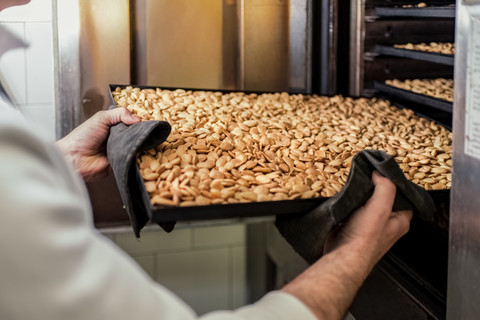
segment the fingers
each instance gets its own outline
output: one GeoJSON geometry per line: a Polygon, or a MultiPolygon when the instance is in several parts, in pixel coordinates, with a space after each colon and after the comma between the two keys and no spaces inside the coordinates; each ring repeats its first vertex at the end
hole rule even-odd
{"type": "Polygon", "coordinates": [[[387,178],[383,176],[375,170],[372,175],[372,180],[375,186],[374,194],[372,197],[372,208],[378,209],[384,212],[389,212],[388,218],[395,234],[402,236],[408,232],[413,213],[411,210],[406,210],[391,212],[396,193],[396,186],[387,178]]]}
{"type": "Polygon", "coordinates": [[[124,108],[117,108],[103,111],[99,111],[96,115],[101,123],[109,127],[117,124],[121,122],[125,123],[127,125],[131,125],[140,121],[140,118],[132,114],[128,109],[124,108]]]}
{"type": "Polygon", "coordinates": [[[398,229],[401,236],[407,233],[409,229],[410,223],[411,220],[413,215],[413,211],[411,210],[404,210],[400,211],[392,212],[392,219],[395,219],[398,223],[397,229],[398,229]]]}
{"type": "Polygon", "coordinates": [[[378,172],[374,171],[372,175],[372,180],[374,184],[375,188],[374,192],[372,196],[368,202],[368,205],[372,207],[372,210],[386,210],[391,211],[394,202],[396,191],[396,186],[387,178],[383,176],[378,172]]]}
{"type": "MultiPolygon", "coordinates": [[[[387,178],[383,176],[378,172],[374,171],[372,175],[372,180],[375,186],[375,189],[379,198],[384,196],[385,201],[391,202],[392,206],[395,199],[396,191],[396,186],[387,178]]],[[[412,217],[413,213],[411,210],[404,210],[402,211],[392,212],[393,216],[405,218],[408,221],[410,221],[412,217]]]]}

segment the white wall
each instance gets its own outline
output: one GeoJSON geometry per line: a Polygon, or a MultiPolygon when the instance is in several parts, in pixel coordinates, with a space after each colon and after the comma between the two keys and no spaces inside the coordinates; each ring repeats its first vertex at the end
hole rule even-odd
{"type": "MultiPolygon", "coordinates": [[[[209,311],[221,309],[233,309],[246,303],[246,250],[245,227],[242,223],[233,225],[203,228],[178,228],[168,235],[159,228],[143,231],[139,240],[135,239],[131,230],[120,231],[116,230],[102,231],[105,235],[136,260],[143,269],[155,280],[169,288],[189,303],[197,312],[202,314],[209,311]]],[[[25,49],[17,49],[0,57],[0,78],[10,92],[15,103],[49,140],[55,141],[55,124],[52,27],[52,0],[33,0],[29,5],[11,8],[0,12],[0,24],[11,30],[30,45],[25,49]]]]}
{"type": "Polygon", "coordinates": [[[215,310],[233,309],[245,305],[247,300],[246,273],[246,230],[244,224],[234,224],[227,226],[217,226],[190,228],[177,227],[172,233],[162,232],[158,226],[151,229],[142,230],[140,239],[136,239],[131,230],[121,233],[104,230],[104,234],[121,248],[132,256],[153,279],[173,291],[191,306],[200,314],[215,310]]]}
{"type": "Polygon", "coordinates": [[[55,119],[54,96],[53,63],[52,8],[52,0],[34,0],[28,5],[13,7],[0,12],[0,24],[8,29],[29,44],[28,48],[16,49],[3,55],[0,59],[0,77],[16,106],[21,109],[28,118],[38,127],[38,131],[51,141],[55,140],[55,119]]]}

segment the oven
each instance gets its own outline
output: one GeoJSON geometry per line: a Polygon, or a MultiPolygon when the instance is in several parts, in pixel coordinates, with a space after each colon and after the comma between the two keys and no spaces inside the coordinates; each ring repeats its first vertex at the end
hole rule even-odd
{"type": "MultiPolygon", "coordinates": [[[[108,85],[117,83],[149,86],[268,92],[285,91],[295,93],[386,98],[402,108],[407,108],[452,129],[453,101],[392,85],[394,83],[418,79],[444,79],[453,81],[455,55],[447,52],[430,52],[398,46],[408,44],[455,43],[456,4],[453,0],[433,1],[354,0],[350,1],[276,0],[231,0],[179,1],[157,0],[61,0],[55,6],[57,110],[57,136],[61,137],[99,109],[109,107],[108,85]]],[[[414,219],[409,233],[384,258],[361,289],[350,310],[356,319],[446,319],[447,275],[449,240],[450,193],[434,198],[437,208],[435,222],[430,224],[414,219]]],[[[251,223],[248,228],[249,256],[261,262],[247,275],[252,282],[249,298],[253,301],[269,290],[280,286],[306,268],[306,263],[291,250],[267,218],[265,223],[251,223]]],[[[88,186],[94,208],[96,226],[126,225],[128,221],[113,178],[88,186]]]]}

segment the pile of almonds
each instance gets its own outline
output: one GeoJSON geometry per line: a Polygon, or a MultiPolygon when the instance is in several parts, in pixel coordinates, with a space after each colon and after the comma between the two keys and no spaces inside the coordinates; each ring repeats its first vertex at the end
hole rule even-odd
{"type": "Polygon", "coordinates": [[[427,4],[424,2],[420,2],[420,3],[413,5],[402,5],[402,8],[413,8],[411,7],[422,8],[427,7],[427,4]]]}
{"type": "Polygon", "coordinates": [[[438,78],[436,79],[412,79],[402,80],[394,79],[385,81],[386,84],[391,86],[421,94],[448,101],[453,103],[454,95],[454,81],[451,79],[438,78]]]}
{"type": "Polygon", "coordinates": [[[393,46],[396,48],[421,51],[427,52],[438,53],[449,55],[455,55],[455,44],[446,42],[445,43],[437,42],[431,42],[429,43],[422,43],[414,44],[410,43],[404,44],[394,44],[393,46]]]}
{"type": "Polygon", "coordinates": [[[352,157],[363,149],[381,149],[394,156],[407,177],[426,189],[448,189],[451,185],[451,150],[452,134],[448,130],[414,114],[411,110],[399,109],[385,100],[360,98],[354,99],[340,96],[328,97],[309,95],[278,93],[250,94],[238,92],[225,93],[209,91],[197,91],[128,88],[117,88],[112,93],[118,107],[125,107],[144,120],[163,120],[171,123],[172,131],[166,142],[137,156],[138,164],[153,206],[186,206],[295,199],[333,196],[340,190],[346,181],[352,157]]]}

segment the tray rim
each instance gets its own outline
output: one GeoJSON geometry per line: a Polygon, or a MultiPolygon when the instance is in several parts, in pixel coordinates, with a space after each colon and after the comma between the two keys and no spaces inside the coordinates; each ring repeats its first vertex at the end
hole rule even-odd
{"type": "MultiPolygon", "coordinates": [[[[453,113],[453,102],[449,102],[449,101],[427,96],[428,95],[424,95],[392,86],[376,81],[374,83],[374,88],[379,91],[383,93],[392,95],[398,98],[402,98],[414,102],[423,104],[436,109],[448,112],[453,113]]],[[[390,101],[393,103],[395,101],[390,101]]]]}
{"type": "Polygon", "coordinates": [[[432,18],[455,18],[456,14],[456,6],[429,6],[421,8],[419,7],[409,7],[405,8],[401,7],[376,7],[375,12],[376,16],[381,17],[395,17],[432,18]]]}
{"type": "Polygon", "coordinates": [[[416,50],[400,48],[396,48],[392,46],[384,45],[376,45],[376,52],[381,55],[387,55],[412,59],[424,61],[437,63],[452,66],[454,66],[454,54],[450,55],[438,53],[421,51],[422,50],[416,50]]]}

